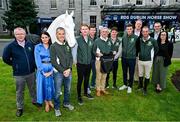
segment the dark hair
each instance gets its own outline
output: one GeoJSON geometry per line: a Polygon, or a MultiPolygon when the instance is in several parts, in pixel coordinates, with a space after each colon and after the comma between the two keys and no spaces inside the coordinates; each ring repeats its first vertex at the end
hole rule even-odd
{"type": "Polygon", "coordinates": [[[118,32],[118,31],[117,27],[112,27],[111,30],[112,32],[113,30],[118,32]]]}
{"type": "Polygon", "coordinates": [[[165,32],[166,34],[166,38],[165,43],[169,43],[168,38],[168,32],[166,31],[161,31],[159,35],[157,41],[159,46],[161,43],[161,33],[165,32]]]}
{"type": "Polygon", "coordinates": [[[89,27],[89,29],[91,28],[95,28],[97,27],[93,24],[92,23],[89,27]]]}
{"type": "Polygon", "coordinates": [[[127,23],[129,24],[126,24],[126,29],[128,27],[132,27],[133,29],[133,25],[131,23],[127,23]]]}
{"type": "MultiPolygon", "coordinates": [[[[50,38],[48,42],[49,46],[52,44],[51,38],[48,32],[44,31],[41,33],[41,37],[43,34],[48,36],[50,38]]],[[[43,43],[41,39],[40,38],[40,42],[43,43]]]]}

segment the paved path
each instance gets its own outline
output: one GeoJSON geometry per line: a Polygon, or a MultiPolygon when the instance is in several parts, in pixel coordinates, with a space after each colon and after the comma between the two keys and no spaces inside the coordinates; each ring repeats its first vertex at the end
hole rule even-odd
{"type": "MultiPolygon", "coordinates": [[[[173,58],[180,58],[180,42],[178,42],[174,44],[174,47],[173,58]]],[[[11,39],[0,39],[0,57],[2,57],[3,50],[6,44],[7,45],[11,39]]]]}

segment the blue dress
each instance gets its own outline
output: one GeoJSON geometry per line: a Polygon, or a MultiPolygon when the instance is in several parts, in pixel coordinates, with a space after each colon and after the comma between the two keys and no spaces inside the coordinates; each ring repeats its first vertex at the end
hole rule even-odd
{"type": "Polygon", "coordinates": [[[53,67],[51,63],[50,62],[50,56],[49,47],[47,50],[42,43],[41,43],[37,45],[36,44],[34,53],[35,55],[35,60],[37,68],[36,79],[37,96],[37,103],[38,103],[42,104],[45,100],[50,101],[54,98],[54,92],[55,94],[54,85],[53,75],[49,76],[50,77],[46,77],[42,74],[49,72],[53,72],[53,67]]]}

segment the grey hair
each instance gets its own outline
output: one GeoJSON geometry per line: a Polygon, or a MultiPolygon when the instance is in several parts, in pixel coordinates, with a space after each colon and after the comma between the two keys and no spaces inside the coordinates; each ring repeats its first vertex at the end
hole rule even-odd
{"type": "Polygon", "coordinates": [[[63,30],[65,33],[65,29],[63,27],[59,27],[56,29],[56,33],[61,30],[63,30]]]}
{"type": "Polygon", "coordinates": [[[13,32],[14,34],[15,35],[18,30],[21,31],[23,31],[25,35],[26,33],[26,32],[24,28],[20,27],[16,27],[13,32]]]}

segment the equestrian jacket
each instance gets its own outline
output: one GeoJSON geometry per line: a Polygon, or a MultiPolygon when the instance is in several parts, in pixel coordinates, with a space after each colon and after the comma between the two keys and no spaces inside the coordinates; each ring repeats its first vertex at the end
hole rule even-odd
{"type": "Polygon", "coordinates": [[[93,40],[89,38],[91,37],[87,37],[87,41],[86,43],[85,39],[81,36],[77,38],[78,47],[77,48],[77,63],[84,64],[89,64],[91,63],[92,55],[92,50],[94,41],[91,41],[93,40]]]}
{"type": "Polygon", "coordinates": [[[137,36],[134,34],[133,34],[129,36],[127,34],[124,34],[123,38],[122,36],[122,57],[124,58],[131,59],[135,59],[136,57],[136,48],[138,36],[137,36]]]}
{"type": "Polygon", "coordinates": [[[70,68],[71,69],[72,69],[73,59],[70,46],[69,46],[67,42],[63,43],[65,44],[60,44],[56,42],[54,43],[50,46],[50,52],[51,62],[53,66],[58,72],[62,73],[66,70],[70,68]]]}
{"type": "Polygon", "coordinates": [[[140,46],[139,44],[140,48],[139,55],[139,60],[144,61],[151,61],[152,60],[152,56],[153,58],[155,54],[156,55],[158,51],[158,46],[157,42],[154,38],[150,37],[147,41],[143,41],[143,38],[140,38],[140,46]],[[153,50],[154,54],[152,52],[153,50]]]}

